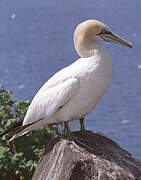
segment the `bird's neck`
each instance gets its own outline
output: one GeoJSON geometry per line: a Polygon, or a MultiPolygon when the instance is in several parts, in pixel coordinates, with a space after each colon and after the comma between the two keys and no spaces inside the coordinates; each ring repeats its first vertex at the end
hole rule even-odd
{"type": "Polygon", "coordinates": [[[90,45],[85,45],[84,47],[84,45],[77,48],[77,51],[80,56],[80,57],[85,58],[93,56],[97,54],[103,54],[107,53],[107,49],[102,45],[97,43],[94,43],[90,45]]]}

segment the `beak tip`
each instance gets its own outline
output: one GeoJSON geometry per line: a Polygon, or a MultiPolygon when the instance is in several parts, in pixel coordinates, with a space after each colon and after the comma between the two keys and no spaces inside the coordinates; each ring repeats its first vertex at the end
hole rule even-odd
{"type": "Polygon", "coordinates": [[[130,44],[129,47],[132,48],[134,47],[130,44]]]}

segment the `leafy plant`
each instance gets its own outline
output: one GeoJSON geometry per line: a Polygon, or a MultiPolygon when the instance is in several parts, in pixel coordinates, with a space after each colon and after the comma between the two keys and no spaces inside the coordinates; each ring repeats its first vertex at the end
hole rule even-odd
{"type": "MultiPolygon", "coordinates": [[[[10,143],[9,144],[7,140],[11,138],[13,134],[8,134],[4,136],[0,139],[0,179],[3,180],[27,180],[31,179],[32,176],[35,169],[37,165],[37,163],[40,157],[43,153],[45,149],[45,146],[50,139],[55,135],[59,133],[57,129],[57,128],[49,126],[50,127],[43,127],[35,131],[33,131],[25,135],[10,143]]],[[[28,107],[30,103],[29,102],[12,100],[11,95],[12,91],[6,90],[1,86],[0,87],[0,133],[1,133],[10,125],[14,122],[25,116],[28,107]]]]}

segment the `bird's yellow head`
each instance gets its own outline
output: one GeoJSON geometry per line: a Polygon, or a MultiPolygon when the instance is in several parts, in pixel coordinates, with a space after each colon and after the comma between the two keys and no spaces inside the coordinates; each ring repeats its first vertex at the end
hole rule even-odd
{"type": "Polygon", "coordinates": [[[110,30],[108,28],[106,25],[96,20],[88,20],[79,24],[75,30],[74,35],[74,45],[79,55],[81,56],[81,55],[80,51],[85,48],[89,46],[90,46],[98,41],[102,41],[111,42],[117,43],[123,46],[126,46],[132,48],[132,45],[128,42],[124,40],[116,35],[110,30]]]}

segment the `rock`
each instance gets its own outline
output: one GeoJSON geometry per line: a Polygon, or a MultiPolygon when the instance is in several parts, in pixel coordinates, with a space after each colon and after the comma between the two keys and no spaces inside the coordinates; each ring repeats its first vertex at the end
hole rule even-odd
{"type": "MultiPolygon", "coordinates": [[[[79,140],[89,146],[92,150],[83,146],[82,144],[79,144],[79,149],[73,142],[68,140],[65,136],[61,138],[56,138],[50,141],[47,146],[44,154],[39,161],[38,165],[32,178],[32,180],[141,180],[141,162],[138,160],[132,157],[130,153],[123,149],[116,143],[110,139],[110,138],[99,132],[98,133],[94,133],[87,131],[84,138],[87,140],[79,140]]],[[[73,136],[74,135],[81,138],[80,132],[73,132],[73,136]]]]}

